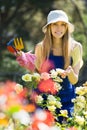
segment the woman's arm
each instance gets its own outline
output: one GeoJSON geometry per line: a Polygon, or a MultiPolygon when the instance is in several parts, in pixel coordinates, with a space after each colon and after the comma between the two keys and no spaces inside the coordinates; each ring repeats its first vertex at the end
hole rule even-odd
{"type": "Polygon", "coordinates": [[[71,54],[73,55],[71,55],[73,62],[72,66],[70,66],[65,70],[66,74],[67,75],[69,80],[72,84],[76,84],[78,82],[78,78],[80,69],[81,68],[83,64],[82,55],[82,45],[79,43],[75,41],[74,44],[74,48],[72,49],[72,53],[71,54]]]}

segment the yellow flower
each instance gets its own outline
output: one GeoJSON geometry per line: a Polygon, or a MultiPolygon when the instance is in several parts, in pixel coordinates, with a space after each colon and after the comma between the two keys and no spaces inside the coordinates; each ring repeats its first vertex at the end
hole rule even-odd
{"type": "Polygon", "coordinates": [[[51,101],[53,100],[49,100],[48,103],[50,105],[56,105],[56,100],[51,101]]]}
{"type": "Polygon", "coordinates": [[[30,74],[26,74],[22,76],[22,80],[26,81],[27,82],[32,81],[32,75],[30,74]]]}
{"type": "Polygon", "coordinates": [[[57,108],[61,108],[62,106],[61,102],[59,101],[57,101],[56,104],[57,108]]]}
{"type": "Polygon", "coordinates": [[[60,110],[61,116],[66,117],[68,117],[68,111],[66,110],[60,110]]]}
{"type": "Polygon", "coordinates": [[[87,93],[87,86],[86,88],[81,86],[82,87],[77,87],[76,90],[76,94],[81,95],[83,95],[87,93]]]}
{"type": "Polygon", "coordinates": [[[54,112],[55,112],[56,107],[54,106],[56,105],[50,105],[52,106],[47,106],[49,111],[54,112]]]}
{"type": "Polygon", "coordinates": [[[63,81],[58,75],[54,80],[54,81],[59,82],[63,82],[63,81]]]}
{"type": "Polygon", "coordinates": [[[5,126],[7,126],[9,122],[9,120],[8,119],[4,113],[0,113],[0,125],[5,126]]]}

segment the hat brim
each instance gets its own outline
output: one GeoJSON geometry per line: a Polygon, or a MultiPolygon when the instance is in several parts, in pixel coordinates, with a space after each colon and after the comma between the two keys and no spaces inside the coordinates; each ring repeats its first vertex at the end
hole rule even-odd
{"type": "Polygon", "coordinates": [[[74,30],[74,25],[67,21],[64,20],[66,19],[55,19],[51,21],[44,26],[43,26],[42,30],[45,34],[47,30],[47,26],[53,23],[59,22],[60,21],[65,22],[68,26],[69,31],[71,34],[74,30]]]}

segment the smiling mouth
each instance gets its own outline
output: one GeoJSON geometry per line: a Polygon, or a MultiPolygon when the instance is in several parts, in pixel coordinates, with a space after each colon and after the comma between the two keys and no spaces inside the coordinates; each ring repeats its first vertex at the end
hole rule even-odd
{"type": "Polygon", "coordinates": [[[56,34],[61,35],[63,33],[61,32],[55,32],[56,34]]]}

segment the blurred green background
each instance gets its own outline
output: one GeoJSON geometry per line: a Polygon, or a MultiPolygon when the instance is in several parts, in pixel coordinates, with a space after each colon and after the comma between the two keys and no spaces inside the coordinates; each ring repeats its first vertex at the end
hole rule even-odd
{"type": "Polygon", "coordinates": [[[7,42],[12,38],[15,37],[22,37],[24,42],[25,49],[23,50],[26,52],[31,50],[34,51],[34,48],[37,43],[41,41],[44,35],[42,31],[42,27],[45,25],[48,12],[51,10],[56,9],[61,9],[65,11],[68,15],[71,22],[74,24],[75,28],[75,32],[73,33],[73,37],[82,44],[83,48],[83,56],[84,64],[80,72],[79,79],[79,81],[77,85],[80,84],[84,83],[87,79],[87,52],[86,54],[87,46],[87,0],[37,0],[0,0],[0,81],[12,80],[17,82],[21,82],[21,75],[22,75],[28,71],[21,67],[20,67],[16,61],[16,57],[9,52],[8,51],[6,47],[7,42]]]}

